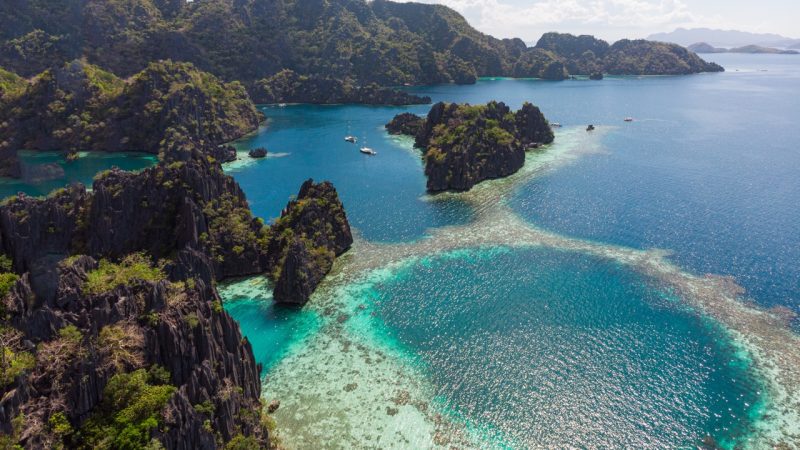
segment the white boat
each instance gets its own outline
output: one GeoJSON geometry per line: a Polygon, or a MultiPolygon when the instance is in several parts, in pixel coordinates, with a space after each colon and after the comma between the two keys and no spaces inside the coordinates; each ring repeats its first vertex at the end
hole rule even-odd
{"type": "Polygon", "coordinates": [[[365,146],[360,148],[360,152],[364,154],[370,155],[372,156],[377,155],[377,152],[370,148],[365,146]]]}
{"type": "Polygon", "coordinates": [[[285,103],[279,103],[278,106],[281,107],[285,107],[288,105],[285,103]]]}
{"type": "Polygon", "coordinates": [[[623,120],[626,122],[632,122],[635,120],[631,117],[627,117],[623,120]]]}
{"type": "Polygon", "coordinates": [[[563,126],[559,123],[552,123],[551,126],[553,128],[560,128],[563,126]]]}
{"type": "Polygon", "coordinates": [[[351,143],[355,143],[357,142],[357,138],[353,136],[348,135],[343,139],[347,142],[351,143]]]}

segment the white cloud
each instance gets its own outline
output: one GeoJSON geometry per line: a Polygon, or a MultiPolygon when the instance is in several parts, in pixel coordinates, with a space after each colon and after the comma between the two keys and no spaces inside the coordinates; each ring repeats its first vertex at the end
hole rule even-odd
{"type": "Polygon", "coordinates": [[[545,31],[560,31],[593,34],[613,40],[622,37],[641,37],[656,31],[674,28],[678,26],[691,26],[699,21],[682,0],[481,0],[423,0],[432,3],[440,3],[449,6],[462,13],[472,25],[481,30],[498,37],[520,37],[528,41],[537,39],[545,31]]]}

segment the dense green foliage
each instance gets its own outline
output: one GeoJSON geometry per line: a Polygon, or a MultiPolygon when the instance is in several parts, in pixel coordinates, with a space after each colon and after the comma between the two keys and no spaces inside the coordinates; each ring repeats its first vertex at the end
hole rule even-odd
{"type": "Polygon", "coordinates": [[[14,379],[25,371],[34,367],[35,363],[35,359],[33,355],[25,351],[15,351],[3,345],[0,349],[0,374],[0,387],[4,387],[12,383],[14,379]]]}
{"type": "Polygon", "coordinates": [[[0,103],[2,103],[5,96],[15,96],[20,94],[25,89],[26,83],[21,77],[13,73],[0,68],[0,103]]]}
{"type": "MultiPolygon", "coordinates": [[[[158,0],[8,0],[0,8],[0,65],[27,76],[37,73],[47,67],[48,61],[60,63],[82,57],[121,76],[128,76],[144,68],[151,61],[166,58],[192,62],[202,69],[228,80],[241,80],[247,85],[288,68],[300,74],[343,80],[350,79],[361,86],[374,82],[384,86],[406,84],[428,84],[446,82],[471,83],[479,76],[503,76],[563,78],[564,74],[554,62],[562,63],[572,74],[581,73],[595,61],[585,51],[602,60],[608,45],[587,37],[575,38],[576,44],[558,42],[563,36],[548,37],[537,49],[530,49],[519,39],[497,39],[474,30],[456,11],[442,5],[355,0],[206,0],[190,2],[158,0]]],[[[672,73],[712,70],[690,57],[662,47],[653,47],[657,61],[643,61],[640,55],[629,55],[633,64],[608,65],[608,71],[616,73],[615,67],[630,69],[638,73],[666,70],[672,73]],[[673,61],[666,53],[677,55],[677,67],[668,66],[673,61]]]]}
{"type": "Polygon", "coordinates": [[[299,75],[293,71],[285,69],[271,77],[257,81],[252,90],[254,102],[263,103],[309,103],[326,104],[347,103],[393,105],[426,104],[431,102],[430,97],[421,97],[390,88],[383,88],[374,83],[364,86],[358,86],[351,79],[341,80],[328,77],[299,75]]]}
{"type": "Polygon", "coordinates": [[[216,145],[236,138],[258,127],[260,116],[240,82],[223,83],[214,76],[199,70],[190,64],[165,61],[151,63],[141,72],[125,81],[99,67],[77,60],[58,68],[49,69],[35,77],[27,87],[0,106],[0,114],[9,119],[0,123],[0,147],[68,151],[93,150],[158,152],[162,142],[176,130],[196,140],[216,145]]]}
{"type": "Polygon", "coordinates": [[[618,75],[672,75],[719,71],[721,67],[715,64],[705,62],[695,54],[678,45],[644,40],[621,40],[611,45],[606,42],[587,35],[575,36],[569,34],[547,33],[538,41],[536,48],[553,53],[564,64],[568,73],[572,74],[589,75],[593,73],[606,73],[618,75]]]}
{"type": "Polygon", "coordinates": [[[82,426],[76,440],[80,448],[91,449],[107,449],[132,450],[145,448],[150,441],[150,432],[163,423],[162,411],[175,391],[175,387],[168,384],[168,378],[163,376],[163,371],[139,369],[133,372],[114,375],[104,389],[103,399],[98,408],[82,426]]]}
{"type": "Polygon", "coordinates": [[[153,267],[148,257],[142,253],[134,253],[127,256],[119,263],[113,263],[107,260],[101,260],[97,269],[87,273],[87,280],[84,286],[84,292],[91,294],[99,294],[110,291],[119,286],[125,286],[137,280],[151,282],[160,281],[166,277],[160,267],[153,267]]]}
{"type": "Polygon", "coordinates": [[[453,104],[438,103],[433,106],[425,120],[406,113],[396,116],[386,127],[393,134],[414,134],[416,146],[424,150],[425,172],[428,177],[427,188],[432,191],[451,190],[467,190],[483,180],[507,176],[516,172],[524,164],[526,148],[552,143],[554,135],[545,117],[537,107],[526,102],[520,110],[513,112],[504,104],[492,101],[485,105],[453,104]]]}

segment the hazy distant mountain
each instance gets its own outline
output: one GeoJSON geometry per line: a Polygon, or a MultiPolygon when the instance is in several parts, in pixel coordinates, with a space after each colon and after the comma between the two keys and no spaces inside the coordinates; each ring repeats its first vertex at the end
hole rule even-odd
{"type": "Polygon", "coordinates": [[[691,29],[679,28],[672,32],[652,34],[646,39],[650,40],[676,43],[683,46],[688,46],[697,43],[705,43],[717,47],[740,47],[750,45],[755,45],[786,48],[800,45],[800,39],[794,39],[771,33],[754,33],[732,30],[717,30],[705,28],[695,28],[691,29]]]}
{"type": "Polygon", "coordinates": [[[709,44],[704,42],[687,45],[687,49],[694,52],[698,54],[719,53],[723,53],[727,51],[727,49],[717,48],[709,44]]]}
{"type": "Polygon", "coordinates": [[[800,52],[793,50],[780,49],[756,45],[749,45],[727,49],[715,47],[707,43],[702,42],[690,45],[686,48],[698,54],[717,53],[737,53],[760,54],[800,54],[800,52]]]}

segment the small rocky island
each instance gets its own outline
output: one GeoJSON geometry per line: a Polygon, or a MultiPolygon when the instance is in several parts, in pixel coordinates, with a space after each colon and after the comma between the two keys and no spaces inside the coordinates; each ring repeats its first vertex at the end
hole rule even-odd
{"type": "Polygon", "coordinates": [[[523,166],[525,159],[525,150],[553,142],[554,135],[546,119],[538,107],[526,102],[519,111],[513,112],[504,103],[492,101],[485,105],[477,105],[436,103],[425,118],[406,113],[397,116],[385,126],[389,133],[409,135],[415,137],[415,146],[423,150],[428,191],[434,192],[450,190],[465,191],[484,180],[505,177],[516,172],[523,166]]]}

